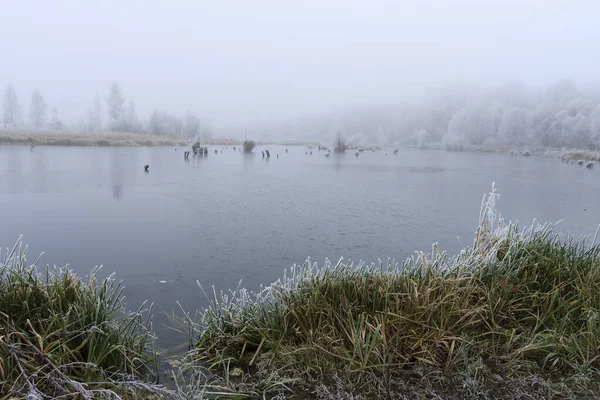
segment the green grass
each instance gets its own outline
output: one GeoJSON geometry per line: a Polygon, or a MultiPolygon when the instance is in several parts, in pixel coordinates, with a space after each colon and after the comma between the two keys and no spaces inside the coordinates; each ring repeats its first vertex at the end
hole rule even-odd
{"type": "Polygon", "coordinates": [[[0,395],[28,395],[32,398],[53,398],[61,396],[72,398],[100,398],[127,393],[133,386],[143,391],[160,393],[163,389],[142,382],[156,381],[157,364],[151,331],[151,307],[127,313],[121,297],[122,286],[111,276],[98,283],[95,270],[85,281],[69,270],[45,268],[42,273],[38,273],[37,262],[28,266],[25,249],[19,241],[11,251],[7,250],[0,264],[0,395]]]}
{"type": "MultiPolygon", "coordinates": [[[[561,236],[549,225],[538,225],[522,230],[496,216],[494,204],[497,195],[493,192],[484,202],[474,244],[452,260],[435,246],[430,254],[422,253],[402,264],[358,265],[326,262],[321,268],[309,263],[292,269],[290,275],[254,294],[243,290],[227,295],[213,294],[212,303],[195,328],[196,357],[213,371],[226,371],[237,366],[260,388],[262,380],[297,379],[305,383],[296,385],[296,391],[335,387],[336,380],[352,386],[360,393],[393,398],[407,393],[448,398],[499,398],[527,393],[525,382],[537,382],[537,393],[560,393],[565,397],[585,397],[598,388],[600,363],[600,246],[561,236]]],[[[345,397],[339,391],[329,397],[345,397]]]]}

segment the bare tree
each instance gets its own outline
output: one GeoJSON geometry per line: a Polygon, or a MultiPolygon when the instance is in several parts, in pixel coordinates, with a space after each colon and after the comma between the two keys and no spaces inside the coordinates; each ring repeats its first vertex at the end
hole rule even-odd
{"type": "Polygon", "coordinates": [[[61,130],[63,126],[62,123],[58,117],[58,112],[56,108],[53,108],[52,113],[52,119],[49,125],[51,129],[57,130],[61,130]]]}
{"type": "Polygon", "coordinates": [[[41,128],[45,125],[47,107],[44,98],[39,89],[36,89],[32,95],[30,107],[30,111],[29,116],[31,124],[36,128],[41,128]]]}
{"type": "Polygon", "coordinates": [[[90,132],[97,132],[101,130],[102,126],[102,109],[100,97],[101,96],[97,95],[96,96],[90,107],[87,112],[86,119],[87,130],[90,132]]]}
{"type": "Polygon", "coordinates": [[[4,127],[16,127],[18,123],[19,111],[19,107],[16,92],[13,86],[9,84],[6,88],[5,93],[3,105],[3,121],[4,127]]]}
{"type": "Polygon", "coordinates": [[[184,136],[185,128],[185,124],[182,118],[176,116],[168,113],[157,110],[155,110],[150,117],[148,125],[148,130],[151,134],[158,135],[166,135],[178,137],[184,136]]]}
{"type": "Polygon", "coordinates": [[[129,105],[125,111],[125,114],[123,120],[122,126],[124,131],[131,132],[137,132],[141,131],[141,125],[138,118],[136,111],[135,104],[133,100],[134,99],[130,99],[129,105]]]}
{"type": "Polygon", "coordinates": [[[153,113],[151,115],[148,124],[148,129],[151,134],[155,135],[159,135],[161,132],[161,115],[159,111],[155,109],[153,113]]]}
{"type": "Polygon", "coordinates": [[[184,137],[190,137],[195,138],[200,132],[200,121],[198,117],[194,114],[189,111],[185,117],[183,132],[184,137]]]}
{"type": "Polygon", "coordinates": [[[121,88],[118,82],[112,82],[110,89],[109,94],[106,100],[107,102],[109,119],[112,127],[116,127],[123,116],[125,109],[124,104],[125,100],[122,94],[121,88]]]}

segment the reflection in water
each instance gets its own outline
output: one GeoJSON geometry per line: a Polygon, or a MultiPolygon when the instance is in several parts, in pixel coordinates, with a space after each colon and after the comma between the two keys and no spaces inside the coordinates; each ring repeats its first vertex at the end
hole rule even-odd
{"type": "Polygon", "coordinates": [[[34,156],[33,164],[34,168],[34,180],[33,182],[36,193],[46,193],[48,190],[47,177],[46,168],[47,170],[46,153],[43,149],[39,149],[34,156]]]}
{"type": "Polygon", "coordinates": [[[250,152],[243,152],[243,158],[244,172],[247,172],[248,168],[248,165],[252,162],[254,157],[254,153],[250,152]]]}
{"type": "Polygon", "coordinates": [[[344,155],[344,153],[334,152],[334,156],[335,162],[336,170],[339,171],[342,169],[342,162],[344,155]]]}
{"type": "Polygon", "coordinates": [[[431,173],[442,172],[446,169],[438,167],[421,167],[423,168],[417,167],[412,167],[408,168],[408,171],[412,173],[431,173]]]}
{"type": "Polygon", "coordinates": [[[125,160],[126,154],[125,156],[123,149],[119,148],[110,152],[110,175],[112,191],[113,198],[119,202],[122,198],[124,193],[123,187],[124,189],[125,160]]]}
{"type": "Polygon", "coordinates": [[[112,189],[113,191],[113,198],[118,201],[120,201],[124,193],[123,185],[113,185],[112,189]]]}
{"type": "Polygon", "coordinates": [[[25,169],[23,164],[21,158],[26,156],[19,151],[9,151],[7,156],[2,158],[5,163],[5,167],[3,169],[6,171],[5,176],[8,176],[7,182],[9,183],[9,191],[15,193],[21,193],[24,189],[24,184],[26,181],[24,171],[25,173],[25,169]]]}

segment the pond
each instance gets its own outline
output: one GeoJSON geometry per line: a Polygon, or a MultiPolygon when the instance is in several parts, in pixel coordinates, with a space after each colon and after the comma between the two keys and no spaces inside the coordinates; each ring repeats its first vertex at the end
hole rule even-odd
{"type": "MultiPolygon", "coordinates": [[[[103,265],[103,275],[114,272],[123,282],[129,307],[136,308],[145,298],[154,303],[156,311],[179,311],[177,300],[190,312],[208,304],[196,281],[206,289],[235,290],[241,279],[244,286],[254,290],[281,277],[285,269],[310,257],[314,263],[341,258],[374,262],[390,258],[402,261],[418,250],[429,251],[435,241],[452,255],[473,241],[482,197],[495,181],[501,197],[497,207],[504,217],[529,225],[535,217],[542,222],[559,222],[558,230],[578,235],[594,235],[600,220],[600,171],[541,157],[514,157],[506,154],[449,152],[406,149],[393,154],[392,150],[325,156],[326,152],[299,146],[270,146],[270,160],[260,154],[267,146],[258,146],[251,155],[232,150],[232,146],[211,146],[207,156],[184,158],[184,148],[43,147],[0,146],[0,246],[11,247],[22,233],[32,263],[43,250],[42,265],[69,266],[83,276],[96,265],[103,265]]],[[[159,337],[170,338],[169,330],[158,326],[159,337]]]]}

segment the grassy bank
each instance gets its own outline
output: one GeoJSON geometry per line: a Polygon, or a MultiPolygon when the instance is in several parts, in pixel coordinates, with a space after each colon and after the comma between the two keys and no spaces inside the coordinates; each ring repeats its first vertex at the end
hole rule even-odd
{"type": "Polygon", "coordinates": [[[497,193],[493,190],[483,201],[473,244],[452,258],[433,245],[430,254],[421,252],[402,263],[359,264],[326,262],[321,266],[309,262],[286,271],[281,279],[254,294],[242,288],[226,294],[209,293],[210,306],[195,316],[185,315],[184,322],[190,329],[190,351],[171,361],[169,390],[155,384],[158,368],[151,327],[152,308],[127,313],[121,298],[121,286],[112,277],[99,281],[94,273],[84,280],[67,269],[37,268],[37,261],[30,265],[20,242],[0,258],[0,398],[75,398],[80,399],[151,398],[180,399],[237,398],[358,399],[382,398],[395,399],[434,399],[600,399],[600,245],[595,242],[566,237],[554,231],[553,225],[534,225],[526,228],[504,221],[496,212],[497,193]]]}
{"type": "Polygon", "coordinates": [[[121,296],[122,286],[111,277],[98,282],[94,271],[85,281],[71,271],[46,268],[38,272],[37,263],[28,265],[25,249],[20,242],[11,250],[7,250],[0,262],[0,395],[33,400],[47,398],[110,399],[160,396],[165,393],[164,389],[150,382],[156,381],[157,367],[151,332],[151,310],[141,307],[138,311],[126,313],[121,296]]]}
{"type": "Polygon", "coordinates": [[[600,162],[600,151],[587,150],[583,149],[562,149],[560,150],[549,150],[544,154],[549,157],[560,159],[566,162],[570,162],[575,163],[580,160],[587,161],[596,161],[600,162]]]}
{"type": "Polygon", "coordinates": [[[69,146],[96,146],[100,147],[117,146],[125,147],[140,146],[154,147],[159,146],[175,146],[191,144],[193,140],[180,138],[133,133],[101,132],[103,133],[88,133],[44,132],[0,131],[0,144],[27,145],[69,146]]]}
{"type": "Polygon", "coordinates": [[[309,263],[292,269],[287,276],[256,294],[242,289],[228,295],[213,294],[212,303],[196,324],[193,340],[197,352],[187,358],[191,367],[196,359],[228,383],[231,391],[249,394],[288,388],[297,393],[322,398],[597,398],[600,388],[600,246],[569,238],[562,238],[548,225],[538,225],[522,230],[496,216],[494,206],[496,195],[493,191],[484,201],[474,244],[452,259],[434,246],[430,254],[422,253],[402,264],[359,265],[326,263],[321,267],[309,263]]]}
{"type": "MultiPolygon", "coordinates": [[[[6,131],[0,130],[0,144],[27,145],[70,146],[109,147],[128,147],[143,146],[148,147],[171,146],[191,146],[195,140],[194,138],[180,138],[137,133],[117,132],[84,133],[78,132],[62,132],[58,131],[46,132],[6,131]]],[[[242,145],[243,140],[227,138],[210,138],[203,140],[204,144],[219,146],[233,146],[242,145]]],[[[256,145],[275,145],[304,146],[312,145],[315,143],[285,141],[281,142],[267,141],[257,141],[256,145]]]]}
{"type": "MultiPolygon", "coordinates": [[[[554,148],[525,146],[526,147],[510,146],[486,146],[464,145],[446,145],[439,143],[434,143],[421,146],[420,149],[442,150],[458,152],[500,153],[506,153],[517,156],[521,156],[526,154],[531,155],[544,156],[548,158],[553,158],[568,162],[575,163],[580,160],[585,162],[592,161],[600,162],[600,152],[596,150],[584,149],[554,148]]],[[[417,148],[417,146],[409,146],[409,148],[417,148]]]]}

